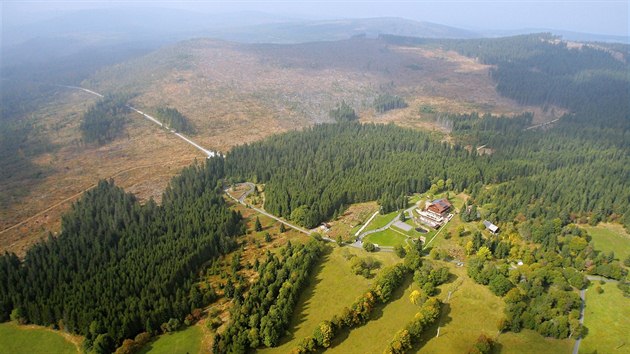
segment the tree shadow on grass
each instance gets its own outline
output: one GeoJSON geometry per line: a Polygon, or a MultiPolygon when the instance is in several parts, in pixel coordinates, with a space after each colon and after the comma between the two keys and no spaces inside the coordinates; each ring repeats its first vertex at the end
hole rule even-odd
{"type": "Polygon", "coordinates": [[[303,323],[307,321],[306,311],[310,308],[311,300],[318,285],[322,281],[318,276],[321,272],[329,259],[333,249],[332,247],[325,247],[320,259],[311,272],[308,283],[302,292],[293,313],[289,328],[286,333],[281,339],[278,345],[279,346],[283,345],[295,339],[295,334],[303,323]]]}
{"type": "MultiPolygon", "coordinates": [[[[450,317],[451,309],[450,304],[444,303],[441,307],[440,316],[438,320],[430,326],[424,330],[419,339],[413,346],[411,352],[418,352],[428,341],[437,336],[438,330],[439,327],[443,327],[452,322],[452,317],[450,317]]],[[[440,329],[440,337],[450,335],[448,329],[440,329]]]]}
{"type": "MultiPolygon", "coordinates": [[[[504,348],[503,344],[499,343],[498,341],[494,341],[494,343],[492,349],[492,353],[495,354],[500,354],[504,349],[504,348]]],[[[471,345],[472,347],[472,344],[471,345]]]]}
{"type": "Polygon", "coordinates": [[[456,274],[450,273],[449,274],[448,279],[438,287],[436,287],[435,292],[433,296],[437,296],[441,294],[443,293],[441,292],[448,292],[450,288],[451,287],[445,287],[447,288],[443,287],[448,284],[452,284],[459,278],[456,274]]]}
{"type": "MultiPolygon", "coordinates": [[[[389,303],[384,304],[380,304],[371,312],[370,318],[368,322],[360,326],[352,328],[355,329],[367,325],[371,321],[376,321],[380,319],[383,315],[384,309],[387,305],[395,301],[400,299],[404,296],[405,292],[413,282],[413,278],[411,275],[407,275],[406,279],[403,282],[391,295],[389,303]]],[[[352,329],[344,328],[336,334],[333,340],[329,349],[333,348],[343,343],[350,335],[352,329]]]]}
{"type": "Polygon", "coordinates": [[[405,280],[402,283],[391,295],[390,301],[387,303],[378,305],[373,311],[370,317],[370,321],[375,321],[381,318],[383,315],[384,308],[389,304],[402,298],[405,292],[413,282],[413,278],[411,275],[407,275],[405,280]]]}

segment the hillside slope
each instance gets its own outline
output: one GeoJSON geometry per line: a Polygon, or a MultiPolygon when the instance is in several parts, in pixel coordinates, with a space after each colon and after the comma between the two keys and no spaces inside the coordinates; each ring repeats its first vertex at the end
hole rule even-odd
{"type": "MultiPolygon", "coordinates": [[[[377,39],[355,38],[349,40],[288,45],[238,44],[206,39],[190,40],[166,47],[137,58],[102,69],[82,84],[101,93],[134,93],[133,105],[152,114],[159,107],[174,107],[190,120],[197,130],[195,141],[212,150],[227,151],[233,146],[259,140],[269,135],[329,121],[329,110],[344,99],[357,111],[362,121],[391,122],[407,126],[441,130],[433,118],[440,112],[464,112],[479,111],[506,114],[535,111],[535,119],[549,119],[539,108],[522,106],[499,95],[489,75],[489,67],[464,56],[431,47],[410,47],[386,43],[377,39]],[[381,93],[398,94],[409,103],[408,108],[377,114],[373,108],[374,99],[381,93]]],[[[0,250],[22,251],[49,231],[58,231],[61,212],[69,206],[72,197],[94,184],[97,177],[115,177],[118,184],[138,193],[141,200],[159,196],[162,187],[182,167],[200,155],[137,116],[131,115],[126,137],[101,147],[80,146],[77,142],[81,115],[94,100],[83,92],[58,94],[54,103],[40,108],[31,117],[38,127],[28,141],[36,141],[38,136],[50,136],[54,147],[32,162],[46,170],[44,175],[26,179],[8,178],[1,185],[17,191],[1,209],[0,250]],[[28,221],[8,231],[2,231],[26,220],[28,221]]]]}
{"type": "Polygon", "coordinates": [[[376,39],[353,38],[349,40],[288,45],[255,44],[247,45],[204,39],[182,42],[134,60],[102,70],[83,85],[105,92],[127,91],[138,94],[135,103],[146,108],[161,105],[173,106],[192,119],[200,129],[200,140],[209,146],[224,151],[237,144],[258,139],[269,134],[330,120],[327,112],[344,99],[365,119],[403,121],[418,117],[419,106],[428,104],[435,105],[438,111],[464,112],[477,111],[490,111],[494,113],[520,113],[524,111],[540,111],[533,107],[523,107],[497,93],[488,73],[490,66],[478,64],[473,60],[454,53],[432,48],[418,48],[392,45],[376,39]],[[376,117],[372,108],[373,101],[379,93],[391,93],[401,95],[411,103],[404,117],[392,118],[388,115],[376,117]]]}

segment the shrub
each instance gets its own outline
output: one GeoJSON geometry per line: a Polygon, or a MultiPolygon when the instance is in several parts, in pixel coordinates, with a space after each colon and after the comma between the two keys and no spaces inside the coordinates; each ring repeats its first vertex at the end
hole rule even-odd
{"type": "Polygon", "coordinates": [[[397,256],[402,259],[403,258],[405,257],[406,253],[406,252],[403,246],[401,245],[397,245],[394,247],[394,251],[397,256]]]}

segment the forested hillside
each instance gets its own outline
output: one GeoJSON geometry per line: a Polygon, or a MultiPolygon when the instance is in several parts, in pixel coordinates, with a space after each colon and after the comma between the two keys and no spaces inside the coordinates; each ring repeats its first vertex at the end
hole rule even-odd
{"type": "Polygon", "coordinates": [[[591,121],[602,126],[616,125],[625,120],[627,124],[630,101],[630,86],[628,45],[589,44],[577,43],[570,44],[551,34],[542,33],[511,37],[487,39],[449,40],[416,39],[392,36],[383,36],[388,42],[411,45],[432,45],[455,51],[475,59],[484,64],[489,64],[494,66],[490,73],[497,86],[497,90],[501,95],[514,99],[520,103],[547,106],[556,105],[568,109],[574,113],[588,114],[591,121]]]}
{"type": "MultiPolygon", "coordinates": [[[[523,131],[523,127],[528,125],[531,117],[501,118],[472,115],[450,116],[454,123],[453,134],[459,140],[476,146],[485,145],[496,151],[489,159],[499,165],[504,161],[511,161],[519,166],[514,180],[489,189],[480,190],[477,196],[481,202],[491,205],[490,217],[506,221],[518,215],[529,218],[560,216],[565,220],[581,215],[590,215],[593,223],[608,219],[616,220],[625,214],[624,224],[629,225],[628,212],[630,170],[628,166],[630,153],[630,130],[626,129],[600,128],[591,125],[584,114],[568,115],[562,118],[556,127],[546,132],[534,131],[523,131]]],[[[516,172],[511,170],[504,173],[516,172]]]]}
{"type": "Polygon", "coordinates": [[[219,181],[223,176],[223,159],[210,159],[205,165],[189,167],[173,180],[164,194],[161,207],[151,201],[141,206],[132,195],[106,181],[101,181],[98,186],[84,195],[63,219],[61,234],[33,247],[22,262],[13,254],[4,255],[0,261],[0,315],[3,320],[9,319],[9,313],[22,321],[55,326],[86,336],[85,347],[99,346],[109,352],[125,338],[130,338],[143,331],[153,332],[171,318],[181,319],[195,308],[202,307],[202,293],[191,290],[195,275],[201,264],[231,250],[235,244],[233,237],[241,232],[240,215],[227,209],[223,199],[219,181]]]}
{"type": "Polygon", "coordinates": [[[466,189],[482,201],[493,205],[491,216],[497,220],[508,221],[519,215],[526,217],[591,217],[591,221],[620,219],[630,226],[630,168],[630,113],[628,64],[603,48],[586,45],[572,49],[552,35],[538,34],[499,39],[463,40],[428,40],[386,36],[387,42],[408,45],[437,45],[456,50],[496,67],[491,73],[501,93],[524,104],[556,105],[572,110],[561,119],[556,128],[545,132],[524,130],[532,123],[532,115],[526,114],[514,118],[471,115],[442,115],[441,119],[451,122],[456,143],[452,146],[441,142],[427,133],[406,131],[395,127],[347,125],[323,125],[234,149],[228,158],[228,170],[235,176],[267,183],[267,208],[306,226],[313,226],[329,217],[350,203],[377,199],[385,194],[393,197],[426,190],[439,180],[450,180],[457,191],[466,189]],[[464,149],[464,145],[486,146],[496,153],[489,156],[479,156],[464,149]],[[485,183],[497,186],[489,189],[481,188],[485,183]]]}
{"type": "Polygon", "coordinates": [[[567,108],[574,112],[589,113],[598,117],[590,117],[595,121],[606,121],[607,124],[620,118],[627,117],[630,93],[630,83],[628,58],[617,58],[608,50],[587,45],[571,48],[566,43],[551,35],[539,34],[488,40],[453,41],[448,43],[447,47],[452,48],[465,55],[478,58],[481,62],[497,66],[491,72],[492,77],[497,83],[497,90],[503,95],[514,99],[523,104],[556,105],[567,108]]]}
{"type": "Polygon", "coordinates": [[[229,174],[243,179],[266,183],[265,208],[273,213],[290,219],[304,226],[313,227],[350,203],[379,199],[382,194],[387,193],[394,196],[407,195],[412,192],[427,190],[435,180],[451,178],[460,191],[485,178],[480,173],[481,165],[488,166],[487,160],[477,159],[458,145],[454,149],[434,138],[428,133],[399,128],[393,125],[383,125],[348,123],[318,125],[300,132],[291,132],[248,145],[236,147],[226,156],[226,168],[229,174]]]}
{"type": "Polygon", "coordinates": [[[625,214],[625,222],[630,226],[630,160],[628,152],[628,132],[619,132],[604,139],[605,131],[594,137],[574,137],[566,126],[546,132],[522,131],[522,125],[532,118],[528,116],[514,119],[492,117],[456,116],[456,136],[463,135],[474,121],[475,131],[468,133],[467,140],[491,145],[497,152],[490,156],[478,156],[459,145],[451,146],[424,132],[408,130],[391,125],[331,124],[319,125],[300,132],[291,132],[256,143],[235,148],[227,156],[226,167],[229,174],[244,179],[266,183],[266,209],[311,228],[351,203],[378,199],[384,194],[396,196],[425,191],[440,180],[449,180],[455,190],[467,190],[474,196],[495,206],[491,214],[501,221],[510,221],[520,213],[528,217],[589,216],[600,219],[616,218],[625,214]],[[483,184],[498,185],[489,189],[481,188],[483,184]]]}

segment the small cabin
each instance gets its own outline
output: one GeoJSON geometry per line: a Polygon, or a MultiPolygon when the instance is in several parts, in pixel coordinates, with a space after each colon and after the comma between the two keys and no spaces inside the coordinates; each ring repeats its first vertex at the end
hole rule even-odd
{"type": "Polygon", "coordinates": [[[325,222],[320,225],[320,229],[324,232],[329,232],[332,226],[328,223],[325,223],[325,222]]]}
{"type": "Polygon", "coordinates": [[[484,220],[483,223],[487,230],[494,234],[497,234],[499,230],[498,226],[497,226],[489,221],[488,220],[484,220]]]}

